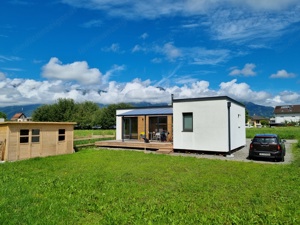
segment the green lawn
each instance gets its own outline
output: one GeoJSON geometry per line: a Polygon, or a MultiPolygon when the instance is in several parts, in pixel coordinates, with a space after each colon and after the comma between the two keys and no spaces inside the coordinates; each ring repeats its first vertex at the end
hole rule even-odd
{"type": "Polygon", "coordinates": [[[73,154],[34,159],[0,164],[0,224],[119,224],[289,224],[300,224],[300,148],[299,144],[294,146],[295,161],[289,165],[249,163],[152,154],[145,154],[141,151],[130,151],[85,149],[73,154]]]}
{"type": "Polygon", "coordinates": [[[263,128],[246,128],[246,134],[247,138],[253,138],[255,134],[260,133],[274,133],[280,135],[280,137],[281,137],[285,139],[296,139],[300,140],[300,127],[275,127],[269,128],[271,127],[267,127],[263,128]]]}
{"type": "MultiPolygon", "coordinates": [[[[299,158],[292,165],[271,165],[252,163],[232,162],[220,160],[199,159],[188,157],[175,157],[166,155],[146,154],[142,152],[133,151],[99,150],[87,149],[74,154],[34,159],[10,163],[0,164],[0,218],[1,224],[299,224],[300,220],[300,168],[299,158]]],[[[299,148],[294,150],[299,156],[299,148]]]]}

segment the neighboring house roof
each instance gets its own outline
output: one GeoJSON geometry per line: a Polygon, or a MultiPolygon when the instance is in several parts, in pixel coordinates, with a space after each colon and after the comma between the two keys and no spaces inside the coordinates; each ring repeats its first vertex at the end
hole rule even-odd
{"type": "Polygon", "coordinates": [[[20,118],[26,118],[25,114],[23,113],[16,113],[11,119],[11,120],[15,121],[13,120],[18,120],[20,118]]]}
{"type": "Polygon", "coordinates": [[[282,106],[276,106],[274,110],[274,114],[289,114],[300,113],[300,105],[284,105],[282,106]]]}
{"type": "Polygon", "coordinates": [[[159,108],[142,108],[132,109],[129,111],[122,113],[116,115],[118,116],[133,116],[150,115],[172,115],[173,113],[173,108],[171,107],[161,107],[159,108]]]}

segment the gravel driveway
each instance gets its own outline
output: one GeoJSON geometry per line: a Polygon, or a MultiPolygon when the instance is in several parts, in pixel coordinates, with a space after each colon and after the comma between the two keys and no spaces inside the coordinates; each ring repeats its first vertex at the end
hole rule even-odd
{"type": "Polygon", "coordinates": [[[285,161],[283,162],[275,162],[271,160],[267,159],[261,159],[251,160],[247,159],[248,155],[248,151],[251,140],[247,138],[246,142],[246,146],[232,153],[232,154],[228,156],[224,156],[221,154],[212,154],[192,153],[188,153],[190,154],[184,153],[172,153],[172,155],[183,156],[187,156],[201,158],[218,159],[223,160],[234,161],[253,162],[257,163],[278,164],[288,164],[292,162],[293,158],[292,151],[291,147],[293,143],[297,143],[297,140],[286,140],[285,147],[286,145],[286,152],[285,161]]]}

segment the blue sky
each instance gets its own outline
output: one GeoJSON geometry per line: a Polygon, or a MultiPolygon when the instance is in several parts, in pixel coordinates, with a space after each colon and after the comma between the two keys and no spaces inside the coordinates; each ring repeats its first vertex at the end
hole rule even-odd
{"type": "Polygon", "coordinates": [[[124,102],[136,102],[169,103],[171,93],[176,98],[187,98],[226,95],[240,101],[249,101],[261,105],[272,106],[290,104],[300,104],[300,61],[300,4],[298,0],[187,0],[183,1],[169,0],[138,1],[132,0],[51,0],[45,2],[34,0],[3,0],[0,4],[0,106],[23,105],[41,103],[51,104],[59,98],[73,98],[76,102],[89,101],[105,104],[124,102]]]}

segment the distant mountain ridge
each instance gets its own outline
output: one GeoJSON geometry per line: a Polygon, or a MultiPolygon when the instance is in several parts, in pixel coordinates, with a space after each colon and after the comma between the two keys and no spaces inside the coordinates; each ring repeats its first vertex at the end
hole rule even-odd
{"type": "MultiPolygon", "coordinates": [[[[19,106],[14,106],[0,107],[0,112],[2,112],[6,114],[7,115],[7,119],[10,120],[16,113],[23,112],[27,117],[31,117],[32,113],[36,109],[43,104],[31,104],[33,105],[19,106]]],[[[272,107],[259,105],[249,102],[244,102],[243,104],[245,105],[246,109],[248,112],[249,116],[251,116],[255,115],[264,117],[269,118],[273,116],[273,114],[274,108],[272,107]]],[[[162,104],[153,104],[145,102],[141,102],[143,103],[129,103],[131,104],[135,107],[145,107],[158,106],[162,106],[162,104]]],[[[104,107],[104,105],[99,105],[100,107],[104,107]]],[[[168,104],[164,104],[165,107],[168,104]]]]}
{"type": "Polygon", "coordinates": [[[263,117],[268,118],[270,118],[274,116],[274,108],[269,106],[264,106],[255,104],[251,102],[244,102],[244,104],[248,113],[249,116],[254,116],[254,115],[263,117]]]}

